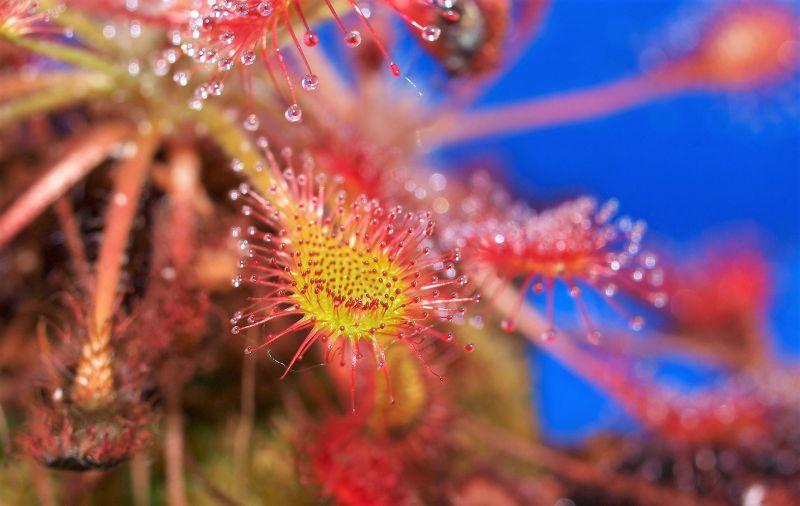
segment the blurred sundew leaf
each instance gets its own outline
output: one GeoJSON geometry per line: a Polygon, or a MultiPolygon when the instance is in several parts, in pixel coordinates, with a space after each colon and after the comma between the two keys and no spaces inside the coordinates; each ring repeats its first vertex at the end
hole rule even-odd
{"type": "Polygon", "coordinates": [[[511,339],[499,330],[499,325],[487,323],[483,329],[470,329],[471,340],[476,343],[475,349],[463,366],[468,369],[459,375],[456,392],[462,412],[470,413],[520,436],[530,438],[536,434],[533,408],[531,407],[530,373],[526,359],[526,344],[520,340],[511,339]]]}
{"type": "MultiPolygon", "coordinates": [[[[189,439],[195,453],[196,463],[202,476],[230,499],[242,505],[268,505],[289,504],[298,506],[318,504],[313,493],[301,486],[290,438],[290,424],[282,416],[273,420],[256,420],[246,457],[244,475],[240,474],[234,461],[234,441],[238,424],[238,418],[230,418],[223,426],[216,429],[208,426],[194,427],[190,430],[189,439]]],[[[188,491],[190,504],[202,506],[217,506],[221,501],[201,481],[197,473],[188,472],[188,491]]]]}

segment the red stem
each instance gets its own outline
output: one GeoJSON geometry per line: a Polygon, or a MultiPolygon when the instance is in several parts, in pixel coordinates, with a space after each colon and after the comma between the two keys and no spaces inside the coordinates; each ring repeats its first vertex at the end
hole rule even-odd
{"type": "Polygon", "coordinates": [[[660,73],[632,77],[580,90],[547,97],[538,97],[531,100],[457,116],[445,116],[423,132],[423,138],[433,145],[445,145],[474,139],[552,127],[605,117],[640,105],[657,98],[681,91],[687,87],[683,81],[662,78],[660,73]]]}
{"type": "Polygon", "coordinates": [[[94,330],[99,331],[108,325],[114,313],[116,297],[124,253],[127,246],[129,234],[138,208],[138,204],[153,154],[156,148],[158,137],[154,134],[147,134],[138,139],[136,153],[117,167],[115,178],[115,182],[108,208],[105,227],[99,254],[95,269],[96,273],[96,282],[94,304],[94,330]]]}
{"type": "Polygon", "coordinates": [[[170,219],[171,225],[170,238],[170,255],[174,266],[179,272],[184,270],[187,266],[194,254],[195,240],[195,205],[196,195],[201,192],[199,179],[201,162],[195,151],[186,145],[179,145],[171,149],[169,160],[171,183],[170,202],[171,206],[170,219]]]}
{"type": "Polygon", "coordinates": [[[0,217],[0,250],[4,246],[41,213],[44,208],[51,204],[107,157],[114,145],[123,140],[131,134],[131,126],[120,123],[110,123],[95,127],[74,141],[63,156],[54,164],[47,169],[44,175],[14,202],[0,217]]]}
{"type": "Polygon", "coordinates": [[[87,290],[91,286],[89,266],[81,237],[79,226],[70,201],[66,196],[63,196],[56,201],[55,208],[56,214],[63,230],[66,244],[71,256],[75,273],[81,284],[81,290],[87,290]]]}

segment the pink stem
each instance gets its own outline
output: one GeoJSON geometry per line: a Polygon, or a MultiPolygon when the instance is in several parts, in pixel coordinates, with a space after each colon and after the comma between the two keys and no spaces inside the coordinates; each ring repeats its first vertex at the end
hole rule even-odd
{"type": "Polygon", "coordinates": [[[165,389],[166,417],[166,426],[164,440],[164,451],[167,503],[171,506],[188,506],[189,503],[186,494],[185,472],[184,465],[184,423],[181,402],[181,384],[172,384],[165,389]]]}
{"type": "Polygon", "coordinates": [[[108,325],[113,315],[123,258],[129,235],[136,213],[140,196],[158,139],[154,133],[139,137],[136,153],[117,167],[115,182],[106,218],[106,224],[96,266],[96,281],[94,305],[94,328],[97,332],[108,325]]]}
{"type": "Polygon", "coordinates": [[[171,258],[176,268],[180,271],[187,267],[194,253],[194,239],[196,228],[194,208],[194,200],[199,188],[200,161],[194,150],[185,145],[179,145],[170,150],[169,164],[171,171],[171,237],[171,258]]]}
{"type": "Polygon", "coordinates": [[[75,272],[81,284],[81,290],[87,290],[91,286],[89,265],[81,237],[79,225],[68,197],[63,196],[56,201],[55,209],[57,216],[64,234],[66,243],[71,256],[75,272]]]}
{"type": "Polygon", "coordinates": [[[662,78],[660,73],[632,77],[593,87],[559,95],[533,99],[526,102],[502,106],[457,117],[450,116],[432,125],[423,136],[433,145],[445,145],[469,140],[551,127],[604,117],[635,107],[654,99],[677,92],[686,87],[685,83],[679,80],[662,78]]]}
{"type": "Polygon", "coordinates": [[[107,157],[114,145],[123,140],[131,134],[131,126],[120,123],[99,125],[80,137],[57,162],[47,169],[46,173],[13,203],[0,217],[0,250],[4,246],[41,213],[44,208],[51,204],[107,157]]]}

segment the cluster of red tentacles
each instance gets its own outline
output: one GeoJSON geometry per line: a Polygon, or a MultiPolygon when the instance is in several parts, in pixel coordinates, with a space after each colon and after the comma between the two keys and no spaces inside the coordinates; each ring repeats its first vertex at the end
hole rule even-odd
{"type": "MultiPolygon", "coordinates": [[[[210,96],[221,94],[226,76],[236,67],[243,69],[245,85],[252,94],[252,79],[249,68],[260,60],[275,88],[289,105],[285,112],[286,120],[297,123],[303,118],[289,61],[281,50],[285,43],[284,37],[287,33],[304,70],[301,85],[305,91],[316,91],[320,78],[314,73],[304,51],[317,45],[321,39],[309,24],[307,11],[313,12],[320,7],[314,3],[300,0],[212,0],[202,7],[189,11],[185,30],[174,33],[172,41],[198,63],[206,63],[216,66],[213,75],[195,91],[195,107],[201,107],[201,101],[210,96]],[[300,36],[294,29],[298,19],[304,31],[300,36]]],[[[411,16],[418,6],[412,7],[413,2],[398,0],[386,0],[382,2],[419,32],[422,39],[433,43],[440,37],[441,29],[435,25],[422,25],[411,16]]],[[[370,20],[371,11],[354,0],[348,0],[350,6],[360,19],[380,53],[386,61],[393,75],[400,76],[400,67],[393,61],[370,20]]],[[[358,47],[362,41],[361,31],[347,27],[330,0],[323,0],[325,7],[343,33],[345,43],[351,47],[358,47]]],[[[429,3],[425,9],[450,12],[450,0],[429,3]]],[[[190,72],[180,71],[174,74],[175,81],[183,85],[189,84],[190,72]]],[[[248,125],[254,130],[258,128],[257,119],[253,117],[248,125]]]]}
{"type": "MultiPolygon", "coordinates": [[[[351,370],[351,392],[355,391],[355,369],[368,349],[389,381],[385,355],[387,348],[398,342],[404,343],[422,360],[419,347],[431,339],[451,342],[454,335],[436,329],[436,324],[460,321],[465,313],[464,304],[478,299],[461,293],[468,280],[456,274],[457,252],[435,254],[428,243],[434,229],[429,213],[404,212],[400,207],[387,208],[363,196],[351,200],[322,174],[314,174],[311,159],[306,159],[298,172],[294,169],[291,150],[284,150],[285,169],[281,170],[276,159],[267,151],[268,166],[276,181],[263,196],[244,184],[231,197],[243,202],[243,213],[253,220],[251,225],[233,230],[244,256],[241,265],[243,272],[233,280],[235,287],[245,282],[255,289],[249,305],[233,315],[233,333],[279,320],[290,320],[278,333],[268,335],[260,345],[247,348],[248,353],[268,347],[277,340],[297,332],[306,334],[288,366],[284,377],[317,341],[324,343],[326,362],[338,357],[341,366],[349,363],[351,370]]],[[[469,344],[464,347],[470,352],[474,346],[469,344]]]]}
{"type": "Polygon", "coordinates": [[[666,294],[656,288],[662,284],[662,273],[653,254],[642,252],[641,246],[646,224],[626,217],[613,221],[618,205],[613,199],[599,208],[593,199],[585,197],[563,203],[557,207],[537,212],[521,204],[508,206],[508,211],[486,212],[448,227],[448,239],[454,246],[461,247],[474,272],[492,273],[503,281],[522,280],[520,293],[511,317],[503,321],[504,330],[515,330],[514,319],[530,289],[537,293],[546,292],[548,328],[542,333],[542,338],[548,340],[555,337],[554,316],[554,286],[557,279],[566,284],[579,309],[586,327],[588,339],[596,343],[601,335],[592,322],[581,296],[581,284],[592,287],[619,312],[627,316],[631,327],[638,331],[644,324],[643,317],[629,315],[615,300],[615,295],[622,290],[643,293],[655,307],[663,307],[666,302],[666,294]]]}

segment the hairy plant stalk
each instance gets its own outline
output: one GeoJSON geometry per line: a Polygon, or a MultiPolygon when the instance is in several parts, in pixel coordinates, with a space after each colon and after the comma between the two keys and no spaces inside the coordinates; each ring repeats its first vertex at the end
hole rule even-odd
{"type": "Polygon", "coordinates": [[[158,142],[158,136],[153,132],[139,136],[136,142],[136,153],[118,166],[106,219],[106,224],[98,258],[95,268],[95,289],[87,340],[83,346],[73,386],[73,402],[85,409],[94,410],[110,404],[114,397],[112,361],[109,345],[124,253],[152,157],[158,142]]]}
{"type": "Polygon", "coordinates": [[[43,176],[35,183],[0,216],[0,248],[4,247],[18,232],[37,217],[45,207],[51,204],[107,157],[109,153],[116,144],[130,136],[132,129],[130,125],[119,123],[106,123],[93,128],[75,140],[67,149],[63,156],[46,170],[43,176]]]}

